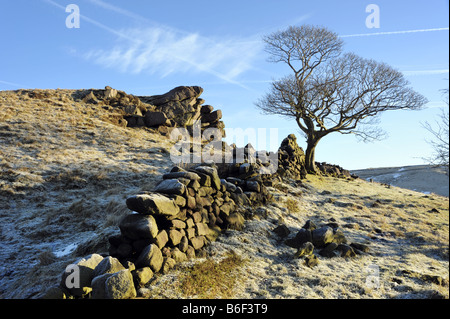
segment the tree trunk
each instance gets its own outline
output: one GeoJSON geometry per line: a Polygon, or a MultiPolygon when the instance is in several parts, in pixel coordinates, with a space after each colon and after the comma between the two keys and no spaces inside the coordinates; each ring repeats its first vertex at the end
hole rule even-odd
{"type": "Polygon", "coordinates": [[[315,150],[318,143],[320,139],[316,139],[308,138],[307,145],[305,161],[305,167],[308,173],[312,174],[316,174],[317,173],[317,169],[315,163],[315,150]]]}

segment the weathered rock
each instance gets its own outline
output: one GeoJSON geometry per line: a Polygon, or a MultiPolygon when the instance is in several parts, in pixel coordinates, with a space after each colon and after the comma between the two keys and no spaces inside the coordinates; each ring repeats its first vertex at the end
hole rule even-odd
{"type": "Polygon", "coordinates": [[[274,230],[273,228],[273,232],[279,236],[279,237],[283,238],[287,237],[290,233],[290,231],[288,227],[285,225],[284,224],[277,226],[274,230]]]}
{"type": "Polygon", "coordinates": [[[330,258],[332,257],[336,257],[337,256],[337,252],[336,249],[338,246],[338,244],[332,242],[328,244],[324,247],[324,248],[320,250],[319,254],[322,256],[330,258]]]}
{"type": "Polygon", "coordinates": [[[192,181],[196,181],[200,180],[200,176],[197,174],[193,172],[181,171],[177,171],[179,172],[173,172],[167,173],[163,175],[163,179],[174,179],[185,178],[192,181]]]}
{"type": "Polygon", "coordinates": [[[185,193],[186,187],[186,186],[177,179],[164,179],[155,187],[154,191],[157,192],[166,194],[170,194],[181,195],[185,193]]]}
{"type": "Polygon", "coordinates": [[[316,229],[311,232],[312,238],[312,242],[314,246],[320,248],[332,242],[334,238],[334,234],[332,228],[328,226],[326,226],[316,229]]]}
{"type": "Polygon", "coordinates": [[[167,274],[176,264],[176,262],[173,258],[169,257],[165,257],[164,260],[163,265],[161,269],[161,271],[163,274],[167,274]]]}
{"type": "Polygon", "coordinates": [[[133,240],[140,239],[151,238],[155,238],[158,233],[158,227],[156,221],[152,215],[131,214],[124,217],[119,224],[120,229],[122,234],[123,235],[133,240]]]}
{"type": "Polygon", "coordinates": [[[173,248],[175,249],[172,249],[172,257],[178,264],[178,262],[182,262],[187,260],[187,258],[186,254],[181,251],[177,248],[173,248]]]}
{"type": "Polygon", "coordinates": [[[298,258],[309,255],[313,254],[314,249],[314,245],[310,242],[305,242],[300,246],[294,256],[294,258],[298,258]]]}
{"type": "Polygon", "coordinates": [[[355,253],[361,252],[366,253],[370,251],[370,250],[369,246],[364,244],[358,243],[351,243],[350,246],[355,249],[356,249],[355,253]]]}
{"type": "Polygon", "coordinates": [[[214,108],[212,107],[214,106],[208,105],[202,105],[201,109],[200,110],[201,114],[208,114],[212,112],[214,108]]]}
{"type": "Polygon", "coordinates": [[[204,223],[196,223],[195,226],[197,235],[200,236],[204,236],[208,234],[209,230],[208,226],[204,223]]]}
{"type": "Polygon", "coordinates": [[[159,106],[166,103],[176,101],[190,100],[190,99],[199,97],[203,91],[202,87],[194,86],[179,86],[162,95],[156,95],[148,98],[148,102],[156,106],[159,106]]]}
{"type": "Polygon", "coordinates": [[[168,119],[166,115],[162,112],[155,112],[149,111],[145,113],[144,120],[146,126],[149,127],[156,127],[162,125],[164,125],[168,123],[168,119]]]}
{"type": "Polygon", "coordinates": [[[108,273],[114,273],[119,271],[125,269],[118,259],[110,256],[107,256],[98,264],[94,270],[93,276],[94,278],[101,275],[108,273]]]}
{"type": "Polygon", "coordinates": [[[201,118],[202,122],[213,123],[217,122],[222,118],[222,114],[221,110],[217,110],[210,113],[206,113],[202,114],[201,118]]]}
{"type": "Polygon", "coordinates": [[[307,229],[312,231],[313,230],[317,229],[317,225],[311,220],[307,220],[302,228],[307,229]]]}
{"type": "Polygon", "coordinates": [[[155,238],[154,243],[159,247],[157,248],[161,249],[166,245],[169,240],[169,238],[166,230],[161,230],[155,238]]]}
{"type": "Polygon", "coordinates": [[[131,273],[128,269],[125,269],[115,273],[108,277],[105,282],[105,289],[106,295],[108,299],[130,299],[136,297],[136,292],[133,281],[133,277],[131,273]]]}
{"type": "Polygon", "coordinates": [[[94,277],[91,284],[92,286],[92,291],[91,298],[94,299],[107,299],[108,297],[106,293],[106,280],[114,274],[112,273],[105,273],[105,274],[94,277]]]}
{"type": "Polygon", "coordinates": [[[150,267],[154,273],[158,272],[161,268],[163,262],[163,258],[161,250],[154,244],[151,244],[144,248],[143,250],[137,259],[135,264],[137,268],[150,267]]]}
{"type": "Polygon", "coordinates": [[[312,235],[310,230],[302,228],[299,231],[294,238],[288,239],[284,242],[289,246],[295,248],[300,248],[302,244],[303,244],[307,242],[312,242],[312,235]]]}
{"type": "Polygon", "coordinates": [[[197,236],[190,239],[190,243],[192,247],[196,250],[197,250],[203,247],[205,243],[205,237],[201,236],[197,236]]]}
{"type": "Polygon", "coordinates": [[[60,285],[63,289],[67,289],[67,290],[72,296],[82,297],[85,293],[84,287],[90,287],[94,275],[94,271],[97,266],[103,259],[102,255],[96,254],[92,254],[80,259],[73,264],[69,265],[63,273],[60,285]]]}
{"type": "Polygon", "coordinates": [[[178,214],[180,210],[178,206],[173,200],[161,194],[155,193],[145,194],[137,195],[127,198],[126,203],[128,208],[141,214],[148,215],[158,215],[173,216],[178,214]]]}
{"type": "Polygon", "coordinates": [[[144,267],[138,269],[133,272],[133,276],[135,284],[135,286],[140,287],[142,287],[148,283],[154,275],[154,274],[150,267],[144,267]]]}
{"type": "Polygon", "coordinates": [[[104,98],[107,99],[112,99],[116,97],[118,92],[117,91],[117,90],[110,87],[111,86],[106,86],[105,89],[104,94],[104,98]]]}
{"type": "Polygon", "coordinates": [[[181,251],[185,253],[187,250],[189,244],[188,239],[188,237],[187,236],[183,236],[180,241],[180,242],[178,246],[180,250],[181,251]]]}
{"type": "Polygon", "coordinates": [[[175,229],[170,229],[169,232],[169,237],[171,245],[175,246],[179,244],[180,243],[183,236],[183,234],[179,231],[175,229]]]}
{"type": "Polygon", "coordinates": [[[341,257],[356,257],[356,254],[354,250],[351,246],[344,244],[339,244],[336,250],[340,252],[341,257]]]}
{"type": "Polygon", "coordinates": [[[316,255],[312,254],[307,256],[306,256],[304,260],[304,264],[308,267],[312,268],[318,265],[319,261],[316,255]]]}
{"type": "MultiPolygon", "coordinates": [[[[207,166],[198,166],[194,169],[198,172],[201,173],[208,175],[211,179],[211,185],[217,189],[221,190],[220,189],[221,185],[220,177],[219,176],[216,168],[207,166]]],[[[202,185],[205,186],[209,186],[207,185],[202,185]]]]}

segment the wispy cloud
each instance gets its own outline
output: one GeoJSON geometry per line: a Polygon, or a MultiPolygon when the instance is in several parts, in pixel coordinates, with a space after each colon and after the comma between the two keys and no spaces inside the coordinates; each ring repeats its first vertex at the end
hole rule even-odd
{"type": "MultiPolygon", "coordinates": [[[[163,77],[175,73],[202,72],[212,75],[221,80],[248,89],[250,89],[236,79],[240,74],[253,68],[252,63],[253,59],[261,50],[260,46],[250,39],[236,38],[226,38],[214,39],[202,36],[196,33],[191,33],[149,20],[135,13],[100,0],[88,0],[93,4],[127,17],[144,23],[146,27],[127,28],[119,30],[114,29],[86,16],[81,15],[81,19],[117,36],[115,44],[111,47],[91,50],[82,56],[86,59],[107,68],[114,68],[122,72],[137,74],[143,73],[158,74],[163,77]]],[[[62,9],[66,8],[51,0],[43,0],[46,2],[62,9]]]]}
{"type": "Polygon", "coordinates": [[[449,69],[440,69],[436,70],[418,70],[402,71],[403,74],[409,76],[415,76],[430,75],[447,74],[449,73],[449,69]]]}
{"type": "Polygon", "coordinates": [[[445,27],[443,28],[437,28],[423,29],[411,30],[395,31],[379,32],[367,33],[359,34],[341,35],[340,37],[344,38],[353,37],[360,37],[373,36],[386,35],[403,34],[416,33],[429,32],[444,31],[448,31],[450,27],[445,27]]]}
{"type": "Polygon", "coordinates": [[[20,84],[12,82],[0,80],[0,84],[5,84],[3,85],[11,86],[19,88],[29,88],[30,86],[22,84],[20,84]]]}

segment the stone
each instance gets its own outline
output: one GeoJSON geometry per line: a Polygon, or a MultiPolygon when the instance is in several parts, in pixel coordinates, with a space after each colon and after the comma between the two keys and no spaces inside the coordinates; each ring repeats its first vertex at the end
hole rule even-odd
{"type": "Polygon", "coordinates": [[[347,243],[347,240],[342,230],[338,228],[335,228],[333,231],[333,242],[337,243],[338,244],[343,244],[347,243]]]}
{"type": "Polygon", "coordinates": [[[195,226],[197,235],[199,236],[203,236],[207,235],[209,231],[208,226],[204,223],[196,223],[195,226]]]}
{"type": "Polygon", "coordinates": [[[320,248],[325,246],[333,241],[334,237],[333,229],[329,226],[325,226],[320,228],[316,229],[311,232],[312,238],[312,242],[314,246],[320,248]]]}
{"type": "Polygon", "coordinates": [[[324,248],[320,250],[319,254],[322,256],[330,258],[335,257],[337,256],[337,252],[336,250],[339,244],[332,242],[328,244],[324,247],[324,248]]]}
{"type": "Polygon", "coordinates": [[[186,228],[186,223],[180,220],[176,219],[170,221],[171,225],[171,227],[179,229],[182,229],[186,228]]]}
{"type": "Polygon", "coordinates": [[[213,106],[209,105],[202,105],[201,109],[200,110],[200,111],[202,115],[211,113],[213,110],[214,109],[213,106]]]}
{"type": "Polygon", "coordinates": [[[169,238],[166,230],[161,230],[155,238],[154,243],[155,244],[157,245],[159,249],[161,249],[166,245],[169,240],[169,238]]]}
{"type": "Polygon", "coordinates": [[[350,246],[346,244],[339,244],[336,249],[340,252],[341,257],[356,257],[356,254],[353,248],[350,246]]]}
{"type": "Polygon", "coordinates": [[[87,94],[82,100],[82,101],[86,103],[97,104],[99,101],[98,100],[92,91],[89,91],[91,92],[87,94]]]}
{"type": "Polygon", "coordinates": [[[144,215],[155,215],[174,216],[178,214],[180,210],[178,206],[175,201],[161,194],[155,193],[145,194],[137,195],[127,198],[126,203],[127,207],[132,210],[144,215]]]}
{"type": "Polygon", "coordinates": [[[255,192],[260,192],[260,186],[258,182],[256,181],[246,181],[246,188],[248,191],[255,192]]]}
{"type": "Polygon", "coordinates": [[[167,173],[163,175],[163,179],[173,179],[184,178],[192,181],[196,181],[200,180],[200,176],[197,174],[193,172],[181,171],[177,171],[179,172],[173,172],[167,173]]]}
{"type": "Polygon", "coordinates": [[[214,123],[219,121],[222,117],[222,114],[221,110],[217,110],[207,114],[202,114],[201,118],[202,122],[214,123]]]}
{"type": "Polygon", "coordinates": [[[104,94],[104,98],[107,99],[112,99],[116,97],[118,92],[117,91],[117,90],[110,87],[111,86],[106,86],[105,89],[104,94]]]}
{"type": "Polygon", "coordinates": [[[66,299],[66,296],[63,290],[57,285],[53,285],[53,286],[47,289],[43,294],[39,295],[38,299],[53,299],[51,300],[58,299],[66,299]]]}
{"type": "Polygon", "coordinates": [[[319,261],[316,255],[312,254],[313,255],[306,256],[304,260],[305,267],[306,266],[312,268],[318,265],[319,261]]]}
{"type": "Polygon", "coordinates": [[[190,239],[190,243],[192,247],[196,250],[198,250],[202,248],[204,246],[205,242],[205,237],[201,236],[197,236],[190,239]]]}
{"type": "Polygon", "coordinates": [[[98,264],[94,270],[93,276],[94,278],[98,276],[102,275],[106,273],[114,273],[119,271],[125,269],[118,259],[110,256],[107,256],[98,264]]]}
{"type": "MultiPolygon", "coordinates": [[[[207,166],[198,166],[194,169],[198,172],[208,175],[211,179],[211,187],[212,185],[215,189],[220,190],[221,184],[220,178],[219,176],[216,168],[207,166]]],[[[205,186],[209,186],[207,185],[202,185],[205,186]]]]}
{"type": "Polygon", "coordinates": [[[210,241],[210,242],[215,241],[216,241],[218,237],[219,237],[221,233],[221,229],[219,226],[215,225],[213,226],[208,228],[208,233],[205,235],[206,239],[210,241]]]}
{"type": "Polygon", "coordinates": [[[182,236],[183,238],[183,234],[179,231],[175,229],[170,229],[169,232],[169,238],[171,245],[175,246],[179,244],[181,241],[182,236]]]}
{"type": "Polygon", "coordinates": [[[310,242],[305,242],[300,246],[294,256],[294,258],[298,258],[309,255],[313,254],[314,249],[314,245],[310,242]]]}
{"type": "Polygon", "coordinates": [[[273,232],[279,236],[279,237],[283,238],[287,237],[290,233],[290,231],[288,227],[285,225],[284,224],[277,226],[274,230],[273,228],[273,232]]]}
{"type": "Polygon", "coordinates": [[[137,297],[136,291],[134,286],[133,277],[131,273],[128,269],[125,269],[115,273],[108,277],[105,282],[105,287],[106,297],[109,299],[129,299],[137,297]]]}
{"type": "Polygon", "coordinates": [[[312,242],[312,235],[310,230],[302,228],[299,231],[294,238],[288,239],[284,242],[289,246],[295,248],[300,248],[302,244],[306,243],[307,242],[312,242]]]}
{"type": "Polygon", "coordinates": [[[120,221],[119,226],[122,235],[127,237],[133,240],[149,238],[155,238],[158,233],[158,227],[155,218],[151,215],[131,214],[126,216],[120,221]]]}
{"type": "Polygon", "coordinates": [[[370,249],[368,245],[363,244],[359,243],[351,243],[350,246],[351,247],[357,250],[354,252],[358,253],[359,252],[368,253],[370,249]]]}
{"type": "Polygon", "coordinates": [[[143,250],[137,259],[135,263],[137,268],[150,267],[154,273],[158,272],[161,268],[163,260],[163,258],[161,250],[155,244],[151,244],[146,247],[143,250]]]}
{"type": "Polygon", "coordinates": [[[150,267],[145,267],[137,269],[133,273],[133,277],[135,284],[135,286],[140,287],[142,287],[146,285],[151,279],[154,275],[154,274],[150,267]]]}
{"type": "Polygon", "coordinates": [[[195,258],[196,254],[195,253],[195,249],[190,245],[189,244],[186,251],[186,255],[188,259],[190,259],[195,258]]]}
{"type": "Polygon", "coordinates": [[[178,101],[189,100],[193,98],[198,98],[204,90],[200,87],[196,86],[179,86],[162,95],[156,95],[148,98],[148,103],[158,106],[165,104],[169,102],[178,101]]]}
{"type": "Polygon", "coordinates": [[[103,259],[102,255],[96,254],[92,254],[80,259],[73,264],[69,265],[63,273],[60,285],[63,289],[67,289],[70,294],[77,297],[82,297],[85,293],[84,287],[91,287],[91,282],[94,277],[94,271],[97,266],[103,259]]]}
{"type": "Polygon", "coordinates": [[[188,238],[187,236],[183,236],[181,239],[179,244],[178,247],[180,250],[181,251],[185,253],[187,250],[189,242],[188,243],[188,238]]]}
{"type": "Polygon", "coordinates": [[[145,113],[144,120],[146,126],[149,127],[156,127],[158,126],[167,124],[168,120],[167,116],[162,112],[155,112],[149,111],[145,113]]]}
{"type": "Polygon", "coordinates": [[[163,274],[167,274],[176,264],[176,262],[173,258],[169,257],[165,257],[164,260],[163,265],[161,269],[161,271],[163,274]]]}
{"type": "Polygon", "coordinates": [[[317,229],[317,227],[315,223],[311,220],[307,220],[302,228],[307,229],[312,231],[313,230],[317,229]]]}
{"type": "Polygon", "coordinates": [[[154,191],[157,192],[167,194],[171,194],[180,195],[184,194],[186,190],[186,186],[177,179],[164,179],[155,187],[154,191]]]}
{"type": "Polygon", "coordinates": [[[105,273],[105,274],[98,276],[97,276],[93,279],[91,284],[92,288],[92,292],[91,297],[93,299],[106,299],[108,298],[106,292],[106,280],[114,274],[112,273],[105,273]]]}
{"type": "Polygon", "coordinates": [[[178,262],[182,262],[187,260],[187,258],[186,254],[181,251],[177,248],[173,248],[175,249],[172,249],[172,257],[178,264],[178,262]]]}

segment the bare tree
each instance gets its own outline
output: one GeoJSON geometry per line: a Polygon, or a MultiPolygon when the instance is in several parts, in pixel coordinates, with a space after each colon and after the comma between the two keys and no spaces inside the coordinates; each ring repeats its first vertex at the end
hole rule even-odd
{"type": "Polygon", "coordinates": [[[432,125],[428,122],[422,123],[422,127],[423,127],[429,132],[433,135],[433,139],[427,141],[432,147],[434,152],[431,157],[425,158],[430,164],[435,165],[442,166],[446,167],[447,176],[449,173],[449,107],[449,90],[447,89],[443,91],[446,96],[445,103],[447,104],[447,108],[442,110],[439,116],[438,120],[436,120],[435,125],[432,125]]]}
{"type": "Polygon", "coordinates": [[[306,153],[306,169],[310,172],[316,172],[315,161],[315,150],[318,143],[324,136],[334,132],[357,135],[366,141],[378,139],[383,135],[383,131],[377,126],[379,113],[389,110],[410,109],[420,109],[427,101],[424,97],[410,88],[408,82],[401,73],[386,64],[363,58],[351,53],[342,53],[343,42],[338,35],[322,27],[305,25],[300,27],[290,27],[284,31],[279,31],[265,37],[266,50],[270,55],[269,61],[276,63],[282,62],[289,66],[291,74],[273,82],[270,91],[255,104],[266,114],[273,114],[295,119],[297,124],[306,137],[307,146],[306,153]]]}

